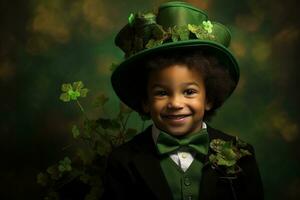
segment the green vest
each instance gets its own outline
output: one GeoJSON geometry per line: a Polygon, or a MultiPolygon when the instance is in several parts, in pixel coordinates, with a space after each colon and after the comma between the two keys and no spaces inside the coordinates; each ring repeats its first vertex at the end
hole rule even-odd
{"type": "Polygon", "coordinates": [[[164,173],[165,177],[172,192],[174,200],[195,200],[199,198],[199,190],[203,164],[195,158],[192,163],[189,167],[185,173],[169,156],[161,160],[160,164],[164,173]]]}

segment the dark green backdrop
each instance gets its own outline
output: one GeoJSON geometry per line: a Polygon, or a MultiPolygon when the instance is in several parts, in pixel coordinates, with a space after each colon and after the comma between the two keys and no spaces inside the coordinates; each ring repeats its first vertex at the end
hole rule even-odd
{"type": "MultiPolygon", "coordinates": [[[[104,93],[111,98],[106,110],[113,117],[118,100],[112,90],[109,80],[110,73],[109,68],[111,63],[119,61],[123,55],[114,45],[113,40],[116,33],[127,21],[128,15],[132,12],[154,8],[164,0],[33,0],[0,0],[0,104],[1,112],[0,131],[1,135],[0,144],[1,155],[0,170],[0,199],[41,199],[41,189],[36,183],[36,174],[62,158],[70,152],[61,150],[71,142],[70,127],[80,119],[80,113],[75,104],[65,104],[59,100],[61,83],[82,80],[90,91],[88,98],[82,101],[91,117],[100,115],[101,111],[95,109],[89,104],[97,94],[104,93]]],[[[298,8],[295,0],[189,0],[189,2],[206,10],[212,20],[219,21],[229,26],[233,35],[231,48],[236,55],[240,64],[241,78],[237,90],[225,104],[212,121],[213,126],[232,133],[253,144],[264,183],[266,199],[300,199],[300,156],[299,91],[299,68],[298,47],[300,34],[298,8]]],[[[135,115],[130,121],[131,127],[140,119],[135,115]]]]}

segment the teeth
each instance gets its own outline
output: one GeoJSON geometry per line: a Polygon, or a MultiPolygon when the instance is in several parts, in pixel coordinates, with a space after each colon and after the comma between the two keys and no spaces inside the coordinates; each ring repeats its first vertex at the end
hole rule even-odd
{"type": "Polygon", "coordinates": [[[167,116],[167,118],[174,119],[180,119],[185,117],[187,116],[167,116]]]}

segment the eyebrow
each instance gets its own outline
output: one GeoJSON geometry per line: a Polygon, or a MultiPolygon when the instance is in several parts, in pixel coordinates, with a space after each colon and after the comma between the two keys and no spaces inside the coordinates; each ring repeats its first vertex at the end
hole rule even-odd
{"type": "MultiPolygon", "coordinates": [[[[183,86],[195,85],[199,87],[199,86],[200,85],[195,82],[187,82],[180,84],[183,86]]],[[[167,87],[163,84],[160,84],[156,83],[150,88],[153,89],[157,87],[167,87]]]]}

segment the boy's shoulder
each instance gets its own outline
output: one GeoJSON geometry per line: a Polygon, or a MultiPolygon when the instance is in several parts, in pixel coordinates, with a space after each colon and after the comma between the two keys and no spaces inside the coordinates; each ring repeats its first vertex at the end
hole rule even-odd
{"type": "Polygon", "coordinates": [[[207,125],[207,129],[210,139],[210,140],[215,139],[222,139],[226,141],[234,140],[235,139],[235,135],[234,137],[231,133],[226,133],[223,131],[216,128],[211,127],[213,126],[207,125]]]}

